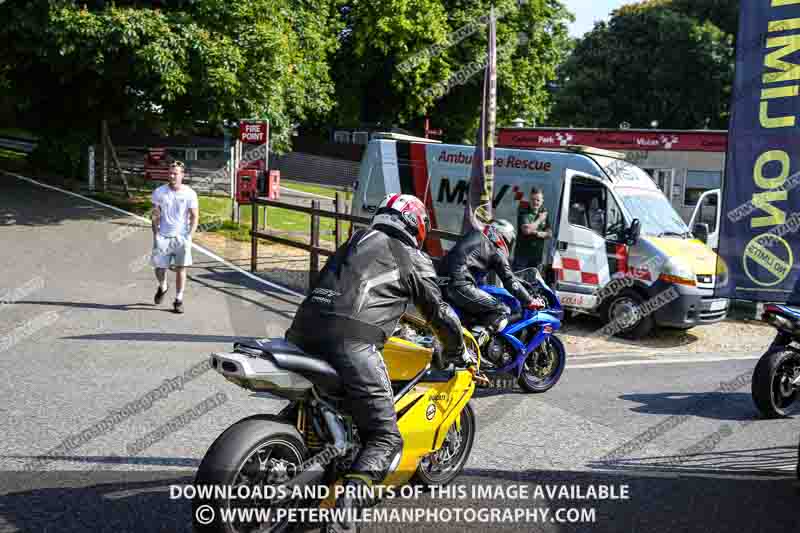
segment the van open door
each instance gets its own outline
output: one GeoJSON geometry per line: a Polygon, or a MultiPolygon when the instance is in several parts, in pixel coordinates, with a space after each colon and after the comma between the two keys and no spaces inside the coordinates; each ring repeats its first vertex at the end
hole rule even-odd
{"type": "Polygon", "coordinates": [[[700,197],[690,220],[689,226],[695,237],[704,242],[716,253],[718,248],[719,240],[720,212],[720,189],[713,189],[703,193],[700,197]]]}
{"type": "Polygon", "coordinates": [[[553,267],[556,273],[556,288],[563,305],[574,308],[593,309],[597,302],[594,291],[608,281],[609,274],[607,262],[607,226],[621,221],[621,212],[602,180],[568,169],[565,176],[559,225],[555,247],[553,267]]]}

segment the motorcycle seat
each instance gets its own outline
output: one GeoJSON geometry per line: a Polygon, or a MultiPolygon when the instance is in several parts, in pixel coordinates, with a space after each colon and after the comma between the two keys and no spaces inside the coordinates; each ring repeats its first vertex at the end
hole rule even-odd
{"type": "Polygon", "coordinates": [[[342,379],[338,372],[327,361],[316,355],[306,352],[297,346],[283,339],[277,338],[273,339],[257,339],[235,343],[235,347],[243,347],[260,351],[263,355],[271,358],[278,367],[284,370],[298,373],[316,385],[331,393],[336,393],[342,390],[342,379]]]}

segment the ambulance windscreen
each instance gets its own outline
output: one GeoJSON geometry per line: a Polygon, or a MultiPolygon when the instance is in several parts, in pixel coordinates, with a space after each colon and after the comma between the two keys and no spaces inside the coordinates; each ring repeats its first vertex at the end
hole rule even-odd
{"type": "Polygon", "coordinates": [[[690,230],[673,207],[660,192],[652,192],[634,189],[617,189],[621,199],[626,209],[633,218],[639,218],[641,225],[641,233],[645,235],[660,236],[690,236],[690,230]]]}

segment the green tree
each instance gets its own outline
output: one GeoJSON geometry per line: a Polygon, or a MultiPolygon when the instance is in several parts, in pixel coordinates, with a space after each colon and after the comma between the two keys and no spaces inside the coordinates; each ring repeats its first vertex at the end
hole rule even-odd
{"type": "Polygon", "coordinates": [[[112,124],[144,124],[174,131],[194,129],[199,120],[218,126],[226,120],[242,118],[270,118],[275,149],[288,149],[293,124],[315,115],[327,113],[333,106],[333,84],[329,71],[329,59],[338,46],[339,25],[334,0],[207,0],[156,2],[120,2],[51,0],[34,2],[10,2],[0,5],[0,14],[6,22],[0,29],[0,44],[6,52],[0,60],[0,95],[13,101],[47,137],[93,137],[102,118],[112,124]]]}
{"type": "MultiPolygon", "coordinates": [[[[487,25],[480,19],[489,13],[490,2],[486,0],[467,2],[460,0],[389,0],[381,2],[365,2],[350,0],[341,9],[345,29],[341,47],[334,62],[338,107],[331,122],[353,126],[363,123],[397,124],[420,128],[424,115],[430,116],[434,126],[445,129],[445,140],[473,142],[478,122],[483,71],[462,71],[467,65],[485,62],[487,47],[487,25]],[[444,86],[461,71],[465,81],[439,94],[430,90],[444,86]],[[461,40],[452,34],[466,27],[475,29],[461,40]]],[[[498,123],[506,122],[519,115],[529,121],[546,116],[549,104],[546,83],[555,77],[555,68],[568,51],[567,23],[572,17],[558,0],[539,0],[520,3],[516,0],[500,0],[493,3],[499,18],[497,27],[498,61],[498,123]],[[515,46],[524,32],[523,43],[515,46]]]]}
{"type": "Polygon", "coordinates": [[[671,4],[672,9],[693,17],[703,22],[709,21],[718,27],[724,32],[735,36],[738,30],[739,0],[672,0],[671,4]]]}
{"type": "Polygon", "coordinates": [[[703,22],[671,9],[668,2],[650,2],[617,10],[607,23],[600,23],[579,41],[574,52],[559,70],[561,83],[550,123],[588,127],[616,127],[624,121],[635,127],[650,127],[651,121],[658,120],[660,128],[703,128],[709,118],[708,127],[726,129],[733,71],[734,55],[731,35],[726,34],[710,22],[703,22]]]}

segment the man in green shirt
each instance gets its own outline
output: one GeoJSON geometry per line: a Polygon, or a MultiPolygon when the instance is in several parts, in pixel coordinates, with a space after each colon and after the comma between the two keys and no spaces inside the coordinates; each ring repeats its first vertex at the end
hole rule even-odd
{"type": "Polygon", "coordinates": [[[531,267],[539,267],[543,260],[543,254],[545,241],[552,237],[552,229],[549,214],[544,207],[544,198],[542,190],[537,187],[532,187],[529,206],[521,205],[518,212],[518,225],[519,235],[516,247],[513,267],[515,271],[531,267]]]}

